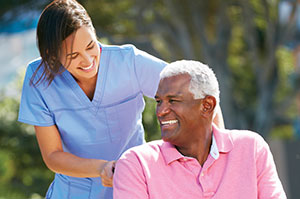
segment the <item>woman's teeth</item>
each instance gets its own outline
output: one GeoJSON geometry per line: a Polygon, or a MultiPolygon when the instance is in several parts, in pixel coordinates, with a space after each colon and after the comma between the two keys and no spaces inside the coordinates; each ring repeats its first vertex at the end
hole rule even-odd
{"type": "Polygon", "coordinates": [[[93,62],[90,66],[83,68],[82,66],[81,69],[86,70],[88,70],[92,68],[93,67],[93,62]]]}

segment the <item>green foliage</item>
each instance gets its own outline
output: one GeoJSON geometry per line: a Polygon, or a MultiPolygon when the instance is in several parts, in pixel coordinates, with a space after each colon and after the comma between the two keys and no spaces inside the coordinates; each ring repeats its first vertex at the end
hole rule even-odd
{"type": "Polygon", "coordinates": [[[133,5],[134,1],[130,0],[123,1],[113,0],[82,0],[82,5],[87,9],[89,14],[92,19],[96,29],[101,30],[98,33],[101,38],[103,33],[111,35],[119,35],[136,36],[136,29],[134,21],[129,19],[135,15],[135,10],[133,5]]]}
{"type": "Polygon", "coordinates": [[[277,128],[272,129],[272,131],[270,133],[270,137],[274,139],[274,138],[277,139],[290,140],[294,139],[293,127],[290,125],[283,125],[279,126],[275,127],[277,128]]]}
{"type": "MultiPolygon", "coordinates": [[[[231,1],[214,0],[210,1],[188,0],[161,1],[131,0],[80,0],[90,15],[97,30],[97,34],[101,37],[101,42],[115,44],[128,42],[136,44],[148,44],[140,48],[150,53],[157,52],[160,58],[172,60],[186,58],[181,50],[195,53],[194,59],[205,61],[204,58],[210,57],[215,63],[219,62],[219,69],[225,69],[228,65],[228,70],[220,70],[222,77],[228,76],[219,84],[231,85],[229,92],[234,102],[231,108],[233,115],[223,115],[231,120],[237,115],[236,127],[244,117],[244,126],[250,128],[258,112],[259,97],[265,92],[259,93],[263,85],[257,79],[266,80],[258,75],[265,74],[266,67],[276,67],[276,74],[278,78],[270,82],[276,85],[271,100],[266,102],[265,106],[270,105],[273,115],[267,115],[261,119],[272,117],[272,124],[270,135],[277,138],[290,139],[294,138],[292,123],[292,118],[298,114],[295,100],[285,101],[293,92],[293,88],[290,83],[294,70],[292,60],[292,52],[281,45],[265,45],[269,42],[277,40],[277,36],[266,37],[273,30],[274,35],[278,35],[276,31],[278,27],[269,27],[276,24],[278,0],[263,1],[257,0],[231,1]],[[244,14],[247,10],[253,18],[253,29],[245,29],[245,25],[250,24],[244,14]],[[197,16],[200,22],[204,23],[201,30],[196,29],[193,16],[197,16]],[[275,53],[270,57],[275,59],[274,64],[268,64],[266,57],[273,49],[275,53]],[[252,49],[247,38],[253,38],[252,42],[258,45],[252,49]],[[229,16],[229,21],[224,24],[220,23],[225,16],[229,16]],[[203,32],[206,33],[208,43],[203,43],[203,32]],[[187,6],[193,4],[198,12],[194,12],[187,6]],[[226,10],[226,15],[217,15],[222,11],[226,10]],[[188,41],[191,41],[190,48],[185,48],[188,41]],[[220,48],[217,44],[228,43],[220,48]],[[252,53],[257,53],[255,57],[248,56],[252,53]],[[276,112],[281,118],[273,117],[276,112]],[[224,31],[220,33],[220,27],[224,27],[224,31]],[[183,38],[189,38],[185,42],[181,42],[183,38]],[[259,62],[255,67],[253,61],[259,62]],[[263,2],[270,5],[265,7],[263,2]],[[242,4],[249,5],[243,7],[242,4]]],[[[8,96],[1,94],[0,100],[0,199],[27,198],[38,198],[44,194],[54,174],[46,168],[41,157],[32,127],[17,122],[17,116],[20,97],[8,96]]],[[[155,114],[156,103],[153,99],[145,98],[146,106],[143,115],[143,122],[145,130],[145,137],[147,141],[160,139],[160,129],[155,114]]],[[[0,16],[7,10],[19,5],[21,1],[6,1],[0,9],[0,16]]],[[[32,0],[22,2],[33,2],[32,0]]]]}
{"type": "Polygon", "coordinates": [[[0,198],[10,199],[21,198],[37,198],[44,195],[50,182],[53,177],[53,173],[46,168],[42,160],[32,127],[17,122],[19,104],[19,100],[17,97],[9,96],[5,96],[2,94],[0,98],[0,146],[1,144],[0,153],[0,198]]]}
{"type": "Polygon", "coordinates": [[[156,103],[154,99],[149,98],[145,97],[145,100],[146,104],[145,109],[143,113],[143,123],[145,131],[145,138],[147,142],[149,141],[156,140],[161,138],[160,129],[157,118],[155,112],[156,107],[156,103]]]}
{"type": "Polygon", "coordinates": [[[295,72],[294,69],[293,59],[291,50],[283,47],[282,47],[278,49],[276,53],[276,57],[278,61],[279,69],[279,83],[277,91],[275,97],[276,101],[279,102],[283,100],[289,93],[293,92],[293,87],[292,83],[290,79],[293,73],[295,72]]]}
{"type": "MultiPolygon", "coordinates": [[[[233,91],[235,99],[236,104],[239,108],[244,110],[248,109],[252,109],[255,104],[256,98],[257,98],[256,93],[255,77],[252,70],[249,60],[247,56],[246,47],[243,39],[244,33],[243,29],[239,26],[234,26],[232,30],[232,35],[231,40],[229,44],[229,51],[228,62],[232,72],[233,77],[232,82],[233,80],[233,91]],[[245,97],[245,93],[251,94],[245,97]]],[[[248,112],[243,113],[247,114],[248,112]]]]}

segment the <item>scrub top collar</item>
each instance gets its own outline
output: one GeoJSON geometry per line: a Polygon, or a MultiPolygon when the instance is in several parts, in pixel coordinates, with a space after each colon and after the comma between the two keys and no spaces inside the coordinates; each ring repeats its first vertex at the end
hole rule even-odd
{"type": "MultiPolygon", "coordinates": [[[[97,81],[94,96],[92,100],[93,101],[91,101],[80,87],[68,70],[65,70],[62,74],[64,78],[65,78],[68,85],[74,93],[80,100],[84,105],[87,105],[93,107],[99,107],[101,103],[104,92],[105,85],[107,74],[106,76],[108,68],[105,66],[109,65],[107,63],[109,60],[109,58],[106,51],[102,49],[104,48],[98,41],[98,45],[100,46],[100,51],[101,53],[99,63],[99,67],[97,75],[97,81]]],[[[94,110],[97,111],[97,109],[94,110]]]]}

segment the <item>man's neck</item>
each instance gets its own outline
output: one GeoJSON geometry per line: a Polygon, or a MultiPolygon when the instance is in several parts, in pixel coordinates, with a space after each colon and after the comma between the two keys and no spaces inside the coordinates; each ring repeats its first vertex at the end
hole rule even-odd
{"type": "Polygon", "coordinates": [[[175,146],[178,151],[185,156],[192,157],[196,158],[202,167],[203,165],[207,159],[210,152],[210,150],[212,143],[212,129],[206,132],[201,132],[201,136],[193,142],[188,144],[187,146],[175,146]]]}

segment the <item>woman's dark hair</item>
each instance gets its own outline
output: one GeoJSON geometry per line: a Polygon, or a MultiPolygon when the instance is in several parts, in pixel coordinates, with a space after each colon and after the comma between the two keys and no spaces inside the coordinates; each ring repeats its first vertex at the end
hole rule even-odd
{"type": "Polygon", "coordinates": [[[65,69],[60,62],[61,51],[62,47],[62,43],[68,36],[77,31],[80,27],[85,26],[93,28],[92,22],[88,14],[84,8],[75,0],[55,0],[47,6],[43,11],[39,19],[37,27],[37,42],[41,58],[42,58],[41,62],[31,78],[31,84],[35,85],[42,81],[47,81],[49,86],[57,74],[61,74],[65,69]],[[41,76],[34,83],[34,79],[41,67],[43,67],[43,71],[41,76]]]}

